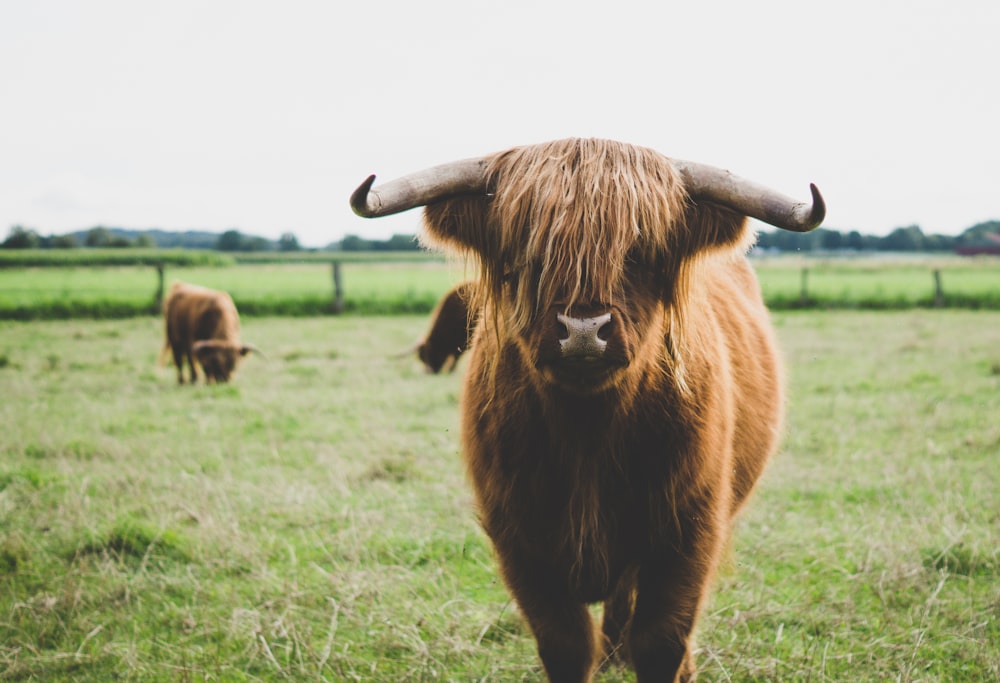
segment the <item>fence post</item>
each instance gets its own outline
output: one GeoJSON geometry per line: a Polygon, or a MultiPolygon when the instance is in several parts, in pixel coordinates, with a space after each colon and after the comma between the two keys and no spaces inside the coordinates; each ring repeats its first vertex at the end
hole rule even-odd
{"type": "Polygon", "coordinates": [[[935,307],[940,308],[944,306],[944,298],[942,281],[940,268],[933,271],[933,275],[935,286],[935,292],[934,303],[935,307]]]}
{"type": "Polygon", "coordinates": [[[808,275],[809,271],[807,267],[803,267],[801,271],[800,299],[800,303],[803,307],[807,305],[808,301],[808,275]]]}
{"type": "Polygon", "coordinates": [[[164,296],[165,266],[163,262],[160,262],[155,265],[158,278],[158,283],[156,292],[154,296],[154,305],[157,310],[162,306],[164,296]]]}
{"type": "Polygon", "coordinates": [[[334,290],[334,297],[332,305],[332,312],[338,314],[342,312],[344,307],[343,294],[343,288],[341,270],[341,263],[338,261],[332,261],[332,275],[334,290]]]}

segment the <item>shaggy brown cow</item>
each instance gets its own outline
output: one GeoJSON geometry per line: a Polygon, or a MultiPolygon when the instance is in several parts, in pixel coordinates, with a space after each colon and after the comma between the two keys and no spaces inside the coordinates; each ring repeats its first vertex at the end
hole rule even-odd
{"type": "Polygon", "coordinates": [[[470,280],[457,285],[446,293],[438,303],[431,317],[431,324],[425,336],[417,343],[416,350],[418,357],[425,366],[428,372],[437,374],[443,369],[449,372],[453,372],[460,357],[467,349],[471,340],[471,332],[475,326],[476,316],[471,317],[468,302],[472,292],[474,283],[470,280]]]}
{"type": "Polygon", "coordinates": [[[195,359],[200,364],[208,383],[229,381],[240,359],[251,351],[257,350],[253,345],[240,343],[240,325],[238,312],[229,294],[186,283],[174,282],[163,303],[166,342],[160,358],[163,362],[171,351],[177,370],[177,382],[183,385],[184,379],[182,370],[185,357],[189,367],[191,384],[197,381],[195,359]]]}
{"type": "Polygon", "coordinates": [[[814,185],[811,204],[802,204],[713,167],[671,160],[651,150],[603,140],[569,138],[442,166],[372,189],[372,176],[351,197],[358,214],[376,217],[426,204],[425,227],[430,239],[474,258],[482,275],[473,303],[481,313],[465,379],[461,411],[464,455],[485,530],[494,544],[502,576],[530,625],[550,681],[588,681],[602,654],[631,661],[640,682],[693,679],[692,633],[737,512],[754,487],[777,440],[782,420],[782,376],[773,334],[754,273],[743,254],[752,240],[745,215],[794,231],[809,231],[821,223],[826,209],[814,185]],[[587,604],[604,601],[602,637],[593,628],[587,604]]]}

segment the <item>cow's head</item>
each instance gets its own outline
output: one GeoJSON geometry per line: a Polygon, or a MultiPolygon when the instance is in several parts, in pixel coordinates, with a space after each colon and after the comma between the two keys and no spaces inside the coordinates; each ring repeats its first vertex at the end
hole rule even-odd
{"type": "Polygon", "coordinates": [[[204,371],[207,382],[223,383],[229,381],[237,366],[239,360],[252,351],[257,351],[256,347],[220,339],[196,341],[192,346],[192,352],[204,371]]]}
{"type": "Polygon", "coordinates": [[[701,254],[720,249],[735,249],[749,242],[744,216],[754,216],[785,229],[804,231],[817,227],[825,214],[822,198],[812,185],[813,204],[799,203],[713,167],[671,160],[652,150],[606,140],[570,139],[520,148],[430,169],[372,190],[373,176],[352,195],[352,206],[359,215],[374,217],[426,204],[425,225],[429,240],[471,255],[478,264],[482,284],[473,305],[481,308],[489,332],[503,342],[513,342],[541,382],[577,393],[593,393],[607,388],[647,347],[661,349],[667,317],[682,315],[686,286],[701,254]]]}
{"type": "Polygon", "coordinates": [[[438,374],[444,369],[449,372],[457,362],[457,358],[461,351],[461,348],[451,348],[447,349],[436,346],[427,339],[417,346],[417,354],[419,359],[423,364],[427,372],[433,374],[438,374]]]}

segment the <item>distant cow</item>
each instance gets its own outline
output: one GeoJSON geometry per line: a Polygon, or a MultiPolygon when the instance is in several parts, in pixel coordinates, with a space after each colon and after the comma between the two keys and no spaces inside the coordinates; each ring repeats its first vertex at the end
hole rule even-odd
{"type": "Polygon", "coordinates": [[[426,334],[416,346],[417,355],[430,373],[438,373],[442,371],[453,372],[460,357],[467,349],[471,340],[471,333],[475,326],[476,316],[471,317],[468,302],[474,283],[470,280],[457,285],[442,297],[431,316],[431,324],[426,334]]]}
{"type": "Polygon", "coordinates": [[[531,628],[550,681],[588,682],[602,654],[632,662],[638,681],[690,681],[695,675],[692,634],[738,510],[745,503],[777,442],[782,422],[782,377],[774,336],[753,270],[743,254],[752,240],[745,215],[800,233],[818,227],[826,213],[822,198],[812,185],[812,203],[797,202],[717,168],[669,159],[654,151],[606,140],[568,139],[444,165],[374,188],[372,175],[351,197],[358,214],[374,218],[425,204],[425,228],[431,240],[472,257],[482,275],[471,302],[480,313],[465,379],[461,409],[463,452],[485,530],[493,542],[503,578],[531,628]],[[602,636],[595,635],[587,603],[604,602],[602,636]]]}
{"type": "Polygon", "coordinates": [[[177,371],[178,383],[184,384],[183,365],[186,358],[189,367],[191,384],[197,381],[196,360],[201,367],[208,383],[229,381],[240,359],[251,351],[257,350],[254,346],[240,342],[240,324],[238,312],[232,299],[228,293],[189,284],[177,282],[172,285],[163,303],[166,341],[162,357],[172,352],[177,371]]]}

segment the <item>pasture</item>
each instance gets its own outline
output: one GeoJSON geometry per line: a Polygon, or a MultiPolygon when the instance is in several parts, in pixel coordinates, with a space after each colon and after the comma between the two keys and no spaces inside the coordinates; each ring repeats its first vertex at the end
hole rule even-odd
{"type": "MultiPolygon", "coordinates": [[[[156,310],[154,303],[159,285],[159,278],[154,266],[51,267],[0,269],[0,317],[19,319],[77,317],[126,317],[156,310]]],[[[224,266],[198,265],[167,265],[164,275],[165,288],[173,281],[182,281],[228,291],[243,314],[319,315],[329,312],[335,294],[331,263],[307,263],[288,261],[224,266]]],[[[342,278],[346,283],[345,307],[348,312],[374,313],[429,312],[439,298],[450,286],[464,277],[464,267],[440,258],[425,258],[403,264],[390,260],[373,262],[363,261],[344,264],[342,278]]]]}
{"type": "MultiPolygon", "coordinates": [[[[0,679],[21,681],[290,680],[341,681],[537,681],[542,677],[532,641],[499,582],[489,548],[478,528],[457,450],[459,375],[425,376],[415,358],[391,358],[424,331],[426,316],[243,319],[243,337],[268,355],[248,357],[229,386],[176,386],[172,369],[155,365],[164,334],[158,318],[94,321],[0,322],[0,679]]],[[[787,436],[738,526],[733,548],[698,632],[700,681],[1000,681],[1000,342],[1000,312],[914,311],[783,312],[774,317],[788,364],[789,402],[787,436]]],[[[630,673],[612,667],[598,676],[603,683],[632,680],[630,673]]]]}
{"type": "MultiPolygon", "coordinates": [[[[823,259],[787,256],[754,258],[766,303],[773,309],[830,308],[865,309],[899,309],[935,307],[1000,310],[1000,262],[991,258],[974,259],[945,256],[918,258],[823,259]],[[941,293],[937,297],[934,272],[940,273],[941,293]]],[[[145,255],[146,265],[113,265],[87,257],[121,255],[72,250],[44,266],[25,266],[32,254],[7,254],[0,262],[0,319],[120,318],[154,312],[159,280],[155,266],[156,253],[145,255]]],[[[230,292],[243,315],[315,316],[329,313],[334,296],[332,271],[330,252],[300,256],[267,254],[254,258],[245,253],[240,263],[167,262],[164,274],[165,286],[176,279],[230,292]]],[[[356,253],[342,259],[344,312],[360,314],[426,313],[450,286],[473,274],[463,263],[426,252],[403,252],[396,254],[356,253]]],[[[184,252],[205,259],[225,255],[184,252]]]]}

